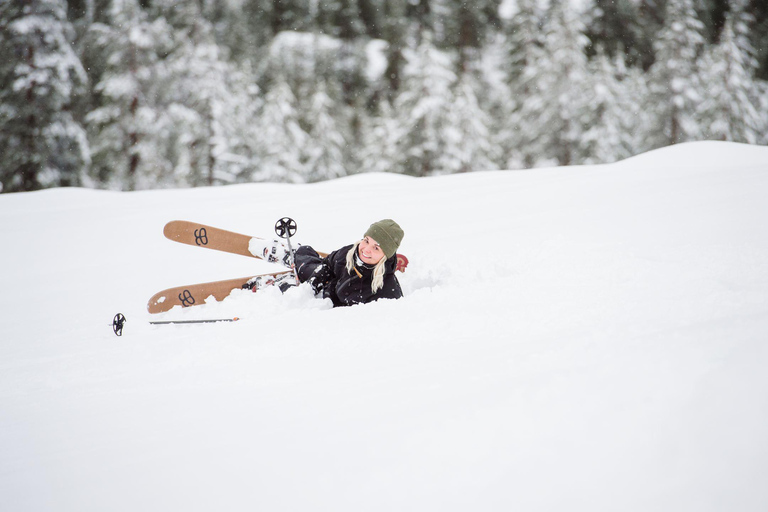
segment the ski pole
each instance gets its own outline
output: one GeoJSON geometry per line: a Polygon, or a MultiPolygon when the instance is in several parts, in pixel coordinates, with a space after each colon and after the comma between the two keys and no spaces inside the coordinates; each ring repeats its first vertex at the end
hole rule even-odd
{"type": "Polygon", "coordinates": [[[289,255],[289,259],[297,285],[299,284],[299,280],[294,258],[292,246],[290,239],[297,232],[297,223],[291,218],[285,217],[278,220],[275,226],[275,231],[278,236],[287,240],[289,255]]]}
{"type": "MultiPolygon", "coordinates": [[[[238,321],[240,317],[235,317],[231,318],[208,319],[192,320],[177,320],[155,321],[149,321],[149,324],[154,325],[181,324],[194,324],[238,321]]],[[[124,325],[127,321],[126,317],[121,313],[117,313],[113,319],[112,325],[115,335],[122,336],[122,333],[124,325]]]]}
{"type": "Polygon", "coordinates": [[[179,320],[157,321],[150,321],[149,323],[153,325],[176,324],[195,324],[206,323],[227,322],[231,322],[238,321],[240,317],[235,317],[233,318],[207,319],[195,320],[179,320]]]}

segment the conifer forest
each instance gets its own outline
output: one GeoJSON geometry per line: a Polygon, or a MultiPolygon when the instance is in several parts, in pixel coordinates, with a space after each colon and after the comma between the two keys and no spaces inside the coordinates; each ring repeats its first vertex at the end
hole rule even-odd
{"type": "Polygon", "coordinates": [[[249,182],[312,182],[365,172],[389,172],[421,176],[488,170],[608,163],[670,144],[705,139],[768,145],[768,0],[0,0],[0,185],[3,193],[69,186],[123,190],[202,186],[249,182]]]}

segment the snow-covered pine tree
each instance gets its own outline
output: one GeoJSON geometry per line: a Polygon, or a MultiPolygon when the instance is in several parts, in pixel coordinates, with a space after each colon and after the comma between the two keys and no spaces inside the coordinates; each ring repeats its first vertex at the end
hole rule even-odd
{"type": "MultiPolygon", "coordinates": [[[[623,55],[630,66],[641,66],[645,61],[647,55],[652,55],[651,39],[645,36],[642,24],[647,21],[640,16],[637,0],[592,0],[591,4],[586,13],[586,35],[590,40],[589,55],[593,56],[599,46],[610,57],[614,57],[619,54],[623,55]]],[[[647,2],[644,7],[649,7],[647,2]]]]}
{"type": "Polygon", "coordinates": [[[398,0],[378,0],[382,2],[381,10],[383,11],[382,36],[388,43],[386,52],[387,60],[387,66],[384,74],[386,85],[382,98],[387,100],[392,104],[400,89],[402,72],[405,62],[403,51],[406,46],[407,24],[405,17],[406,5],[398,0]]]}
{"type": "Polygon", "coordinates": [[[642,71],[636,67],[627,68],[623,51],[616,51],[612,59],[598,48],[595,57],[589,61],[586,94],[582,103],[585,129],[580,139],[580,162],[587,164],[609,163],[632,156],[637,143],[636,137],[642,117],[640,112],[642,84],[642,71]]]}
{"type": "Polygon", "coordinates": [[[518,10],[506,30],[506,45],[508,57],[503,66],[503,71],[507,78],[509,89],[509,100],[502,105],[503,118],[499,124],[499,138],[504,156],[503,167],[511,169],[533,166],[537,158],[533,144],[538,134],[529,129],[542,106],[541,101],[536,99],[534,95],[537,90],[537,82],[547,70],[539,67],[542,57],[544,43],[541,29],[542,17],[538,9],[537,0],[520,0],[517,5],[518,10]]]}
{"type": "MultiPolygon", "coordinates": [[[[260,82],[267,91],[271,91],[278,82],[283,82],[289,89],[297,126],[307,135],[311,132],[313,136],[303,145],[290,146],[302,168],[301,181],[312,181],[347,174],[345,168],[354,154],[352,150],[359,142],[355,121],[355,110],[361,108],[366,98],[363,92],[367,87],[364,71],[365,67],[365,47],[361,44],[318,33],[281,32],[272,42],[267,59],[262,67],[260,82]],[[318,132],[315,126],[319,123],[332,131],[325,133],[318,132]],[[314,163],[311,171],[307,166],[311,159],[314,163]],[[325,149],[320,146],[325,143],[330,144],[325,149]]],[[[288,96],[283,90],[277,97],[288,102],[288,96]]],[[[274,101],[274,96],[266,102],[274,101]]]]}
{"type": "Polygon", "coordinates": [[[529,85],[524,80],[526,68],[535,64],[540,57],[544,43],[542,29],[542,14],[539,10],[537,0],[519,0],[517,4],[518,10],[505,29],[508,60],[505,64],[504,68],[514,92],[521,93],[528,92],[529,85]]]}
{"type": "Polygon", "coordinates": [[[580,163],[579,158],[582,133],[588,128],[588,119],[584,111],[592,109],[588,104],[586,110],[584,100],[587,95],[587,61],[584,48],[590,43],[584,33],[585,27],[575,7],[566,0],[551,0],[549,12],[550,19],[545,34],[545,52],[549,57],[552,68],[551,78],[544,116],[547,130],[551,134],[550,147],[545,153],[556,157],[559,165],[568,165],[580,163]]]}
{"type": "Polygon", "coordinates": [[[310,126],[308,142],[304,152],[308,157],[305,165],[307,181],[313,182],[342,177],[347,173],[345,167],[345,153],[348,135],[344,134],[343,123],[339,123],[334,114],[337,110],[335,104],[328,94],[326,85],[321,81],[311,99],[308,111],[304,117],[310,126]]]}
{"type": "Polygon", "coordinates": [[[281,32],[272,41],[265,61],[261,63],[259,80],[263,90],[269,90],[273,81],[283,80],[289,86],[299,105],[304,105],[312,96],[320,80],[332,82],[339,79],[339,55],[342,49],[342,41],[334,37],[318,33],[304,32],[281,32]]]}
{"type": "Polygon", "coordinates": [[[655,43],[664,24],[666,16],[666,4],[668,0],[636,0],[637,6],[638,16],[634,22],[639,29],[636,51],[628,50],[629,54],[633,53],[639,57],[642,69],[647,71],[655,61],[655,43]]]}
{"type": "Polygon", "coordinates": [[[188,156],[182,161],[174,160],[175,180],[183,185],[194,186],[237,182],[252,169],[256,135],[252,128],[259,101],[250,92],[246,76],[232,64],[222,60],[219,46],[212,42],[186,47],[179,55],[168,63],[168,71],[172,73],[169,82],[175,86],[167,92],[172,92],[168,120],[168,132],[174,134],[173,141],[177,152],[188,156]],[[178,119],[181,108],[187,113],[178,119]],[[177,165],[186,161],[186,169],[177,165]]]}
{"type": "Polygon", "coordinates": [[[525,134],[523,151],[527,162],[531,161],[546,165],[555,162],[559,165],[577,164],[580,137],[585,128],[582,123],[583,105],[586,89],[586,68],[587,62],[584,49],[588,41],[583,32],[583,26],[570,2],[562,0],[551,0],[544,32],[544,47],[534,63],[526,67],[523,80],[527,81],[529,90],[518,113],[519,129],[525,134]]]}
{"type": "Polygon", "coordinates": [[[490,116],[481,108],[476,91],[481,90],[476,73],[463,72],[453,87],[452,95],[453,97],[452,106],[446,110],[442,135],[443,141],[443,150],[437,155],[435,168],[442,173],[454,173],[499,169],[500,152],[493,140],[491,129],[492,121],[490,116]]]}
{"type": "Polygon", "coordinates": [[[314,22],[312,14],[316,14],[318,0],[272,0],[270,1],[260,0],[260,4],[264,6],[264,13],[270,24],[274,36],[284,31],[310,31],[314,22]]]}
{"type": "Polygon", "coordinates": [[[398,117],[388,101],[379,101],[376,111],[363,118],[362,135],[362,141],[358,157],[361,172],[393,172],[400,173],[404,172],[399,168],[400,152],[400,140],[406,135],[398,117]]]}
{"type": "Polygon", "coordinates": [[[447,120],[447,112],[452,108],[454,99],[452,87],[458,77],[454,72],[455,64],[449,55],[435,48],[429,31],[425,31],[420,44],[415,51],[407,51],[406,56],[407,63],[403,71],[404,80],[402,89],[395,101],[395,108],[403,128],[404,133],[398,144],[400,157],[397,167],[405,173],[416,176],[425,176],[447,172],[438,167],[438,159],[445,148],[445,132],[447,120]]]}
{"type": "Polygon", "coordinates": [[[358,0],[325,0],[321,2],[315,2],[311,8],[315,22],[315,28],[321,33],[333,36],[341,39],[352,40],[364,34],[367,31],[360,12],[360,5],[358,0]]]}
{"type": "Polygon", "coordinates": [[[96,181],[107,187],[129,190],[149,188],[163,182],[172,172],[172,166],[165,156],[166,145],[161,132],[163,109],[159,103],[162,70],[161,57],[167,55],[173,47],[172,30],[164,18],[151,20],[136,0],[113,0],[105,17],[109,23],[93,23],[87,37],[106,64],[95,88],[96,106],[86,117],[92,153],[91,174],[96,181]]]}
{"type": "Polygon", "coordinates": [[[752,45],[756,50],[756,57],[758,60],[758,68],[756,77],[761,80],[761,84],[765,85],[768,80],[768,3],[763,0],[750,0],[748,11],[755,17],[755,21],[751,26],[750,38],[752,45]]]}
{"type": "Polygon", "coordinates": [[[457,50],[458,54],[458,68],[460,73],[468,69],[470,63],[479,61],[481,52],[487,41],[497,31],[502,27],[498,12],[502,0],[477,0],[470,2],[463,0],[443,0],[445,33],[445,41],[446,45],[457,50]]]}
{"type": "MultiPolygon", "coordinates": [[[[367,86],[364,76],[363,70],[365,58],[364,53],[366,27],[361,12],[361,3],[357,0],[329,0],[315,4],[317,26],[313,28],[316,35],[331,36],[338,47],[333,60],[327,63],[328,70],[333,72],[335,81],[339,84],[338,90],[341,94],[334,101],[340,101],[349,106],[357,106],[365,96],[364,92],[367,86]]],[[[308,95],[312,97],[313,92],[308,95]]]]}
{"type": "Polygon", "coordinates": [[[385,17],[387,16],[386,5],[390,0],[357,0],[359,14],[365,29],[365,33],[369,37],[375,39],[384,39],[384,33],[385,17]]]}
{"type": "Polygon", "coordinates": [[[280,74],[273,78],[271,87],[267,93],[258,120],[258,164],[251,177],[252,181],[286,182],[301,183],[307,181],[306,160],[304,153],[309,136],[300,124],[297,109],[297,100],[287,82],[280,74]]]}
{"type": "Polygon", "coordinates": [[[735,0],[731,6],[731,10],[726,16],[726,22],[718,44],[710,48],[703,59],[701,73],[706,93],[697,120],[707,138],[756,144],[767,128],[765,117],[758,108],[757,98],[758,90],[753,76],[757,68],[755,54],[748,37],[748,23],[750,19],[746,12],[747,2],[743,0],[735,0]]]}
{"type": "Polygon", "coordinates": [[[33,190],[48,187],[78,185],[89,162],[88,143],[84,129],[72,116],[73,107],[86,89],[87,77],[81,62],[71,47],[74,34],[66,16],[66,2],[62,0],[39,0],[32,2],[9,1],[0,3],[0,77],[0,191],[7,192],[33,190]]]}
{"type": "Polygon", "coordinates": [[[433,4],[441,0],[409,0],[406,4],[405,16],[408,21],[408,33],[407,37],[416,42],[417,45],[421,43],[422,34],[429,32],[430,39],[434,41],[436,31],[440,31],[436,25],[433,4]]]}
{"type": "Polygon", "coordinates": [[[211,22],[217,43],[228,50],[228,54],[233,61],[240,64],[247,64],[255,68],[263,59],[273,37],[272,11],[273,3],[262,0],[240,0],[236,3],[229,0],[205,0],[203,10],[206,19],[211,22]]]}
{"type": "Polygon", "coordinates": [[[761,145],[768,145],[768,82],[761,80],[756,80],[758,110],[763,113],[762,118],[762,124],[765,128],[761,130],[761,136],[759,136],[757,143],[761,145]]]}
{"type": "Polygon", "coordinates": [[[255,136],[252,132],[253,121],[258,103],[249,90],[246,76],[233,64],[227,61],[223,51],[215,41],[212,27],[203,17],[196,3],[158,2],[155,7],[163,6],[163,12],[176,28],[176,38],[179,42],[172,53],[165,59],[160,80],[163,84],[160,90],[162,104],[167,106],[167,112],[163,119],[164,131],[167,135],[167,153],[174,170],[173,175],[168,177],[177,185],[186,186],[210,185],[235,182],[253,167],[250,156],[254,153],[255,136]]]}
{"type": "Polygon", "coordinates": [[[650,128],[650,132],[646,134],[650,147],[654,148],[701,138],[702,134],[695,120],[695,115],[701,100],[701,85],[698,74],[698,60],[704,44],[704,39],[701,33],[703,25],[698,19],[692,0],[667,0],[666,18],[665,23],[656,40],[656,60],[650,70],[650,86],[649,103],[644,107],[655,115],[656,121],[650,128]]]}

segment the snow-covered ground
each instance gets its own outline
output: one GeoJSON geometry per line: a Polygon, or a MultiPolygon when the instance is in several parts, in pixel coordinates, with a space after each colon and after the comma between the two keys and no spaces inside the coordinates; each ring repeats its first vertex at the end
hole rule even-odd
{"type": "Polygon", "coordinates": [[[128,193],[64,189],[0,196],[0,511],[302,510],[357,511],[765,511],[768,503],[768,148],[707,141],[667,148],[612,165],[482,173],[422,179],[391,175],[363,175],[312,185],[259,184],[214,188],[128,193]],[[192,220],[248,234],[269,235],[276,219],[288,215],[298,221],[297,241],[330,251],[358,238],[372,221],[394,217],[407,233],[400,249],[412,262],[400,279],[406,298],[335,310],[303,287],[287,292],[235,293],[225,301],[167,313],[158,319],[241,317],[238,323],[150,326],[145,302],[157,291],[177,285],[257,274],[274,268],[253,259],[176,244],[162,237],[163,224],[172,219],[192,220]],[[117,311],[127,316],[123,337],[113,335],[110,322],[117,311]]]}

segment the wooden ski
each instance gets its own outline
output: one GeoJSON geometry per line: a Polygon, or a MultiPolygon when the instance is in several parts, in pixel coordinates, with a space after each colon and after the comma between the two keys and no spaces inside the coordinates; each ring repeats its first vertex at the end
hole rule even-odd
{"type": "MultiPolygon", "coordinates": [[[[167,223],[164,228],[164,236],[173,241],[189,245],[222,251],[260,259],[265,259],[260,255],[250,253],[249,246],[252,238],[263,239],[259,237],[253,237],[194,222],[179,220],[175,220],[167,223]]],[[[409,261],[403,254],[397,254],[397,270],[404,273],[409,261]]],[[[328,253],[318,252],[321,257],[326,257],[328,253]]]]}
{"type": "Polygon", "coordinates": [[[287,270],[281,272],[205,283],[185,285],[167,289],[157,293],[150,298],[147,305],[148,312],[152,314],[165,312],[176,306],[186,307],[203,304],[207,298],[212,296],[216,301],[220,301],[227,297],[234,289],[247,289],[249,281],[257,277],[274,278],[291,273],[287,270]]]}
{"type": "Polygon", "coordinates": [[[170,240],[189,245],[232,253],[254,258],[263,259],[263,257],[250,252],[249,245],[252,238],[260,238],[233,232],[202,224],[186,221],[176,220],[167,223],[164,228],[164,236],[170,240]]]}

